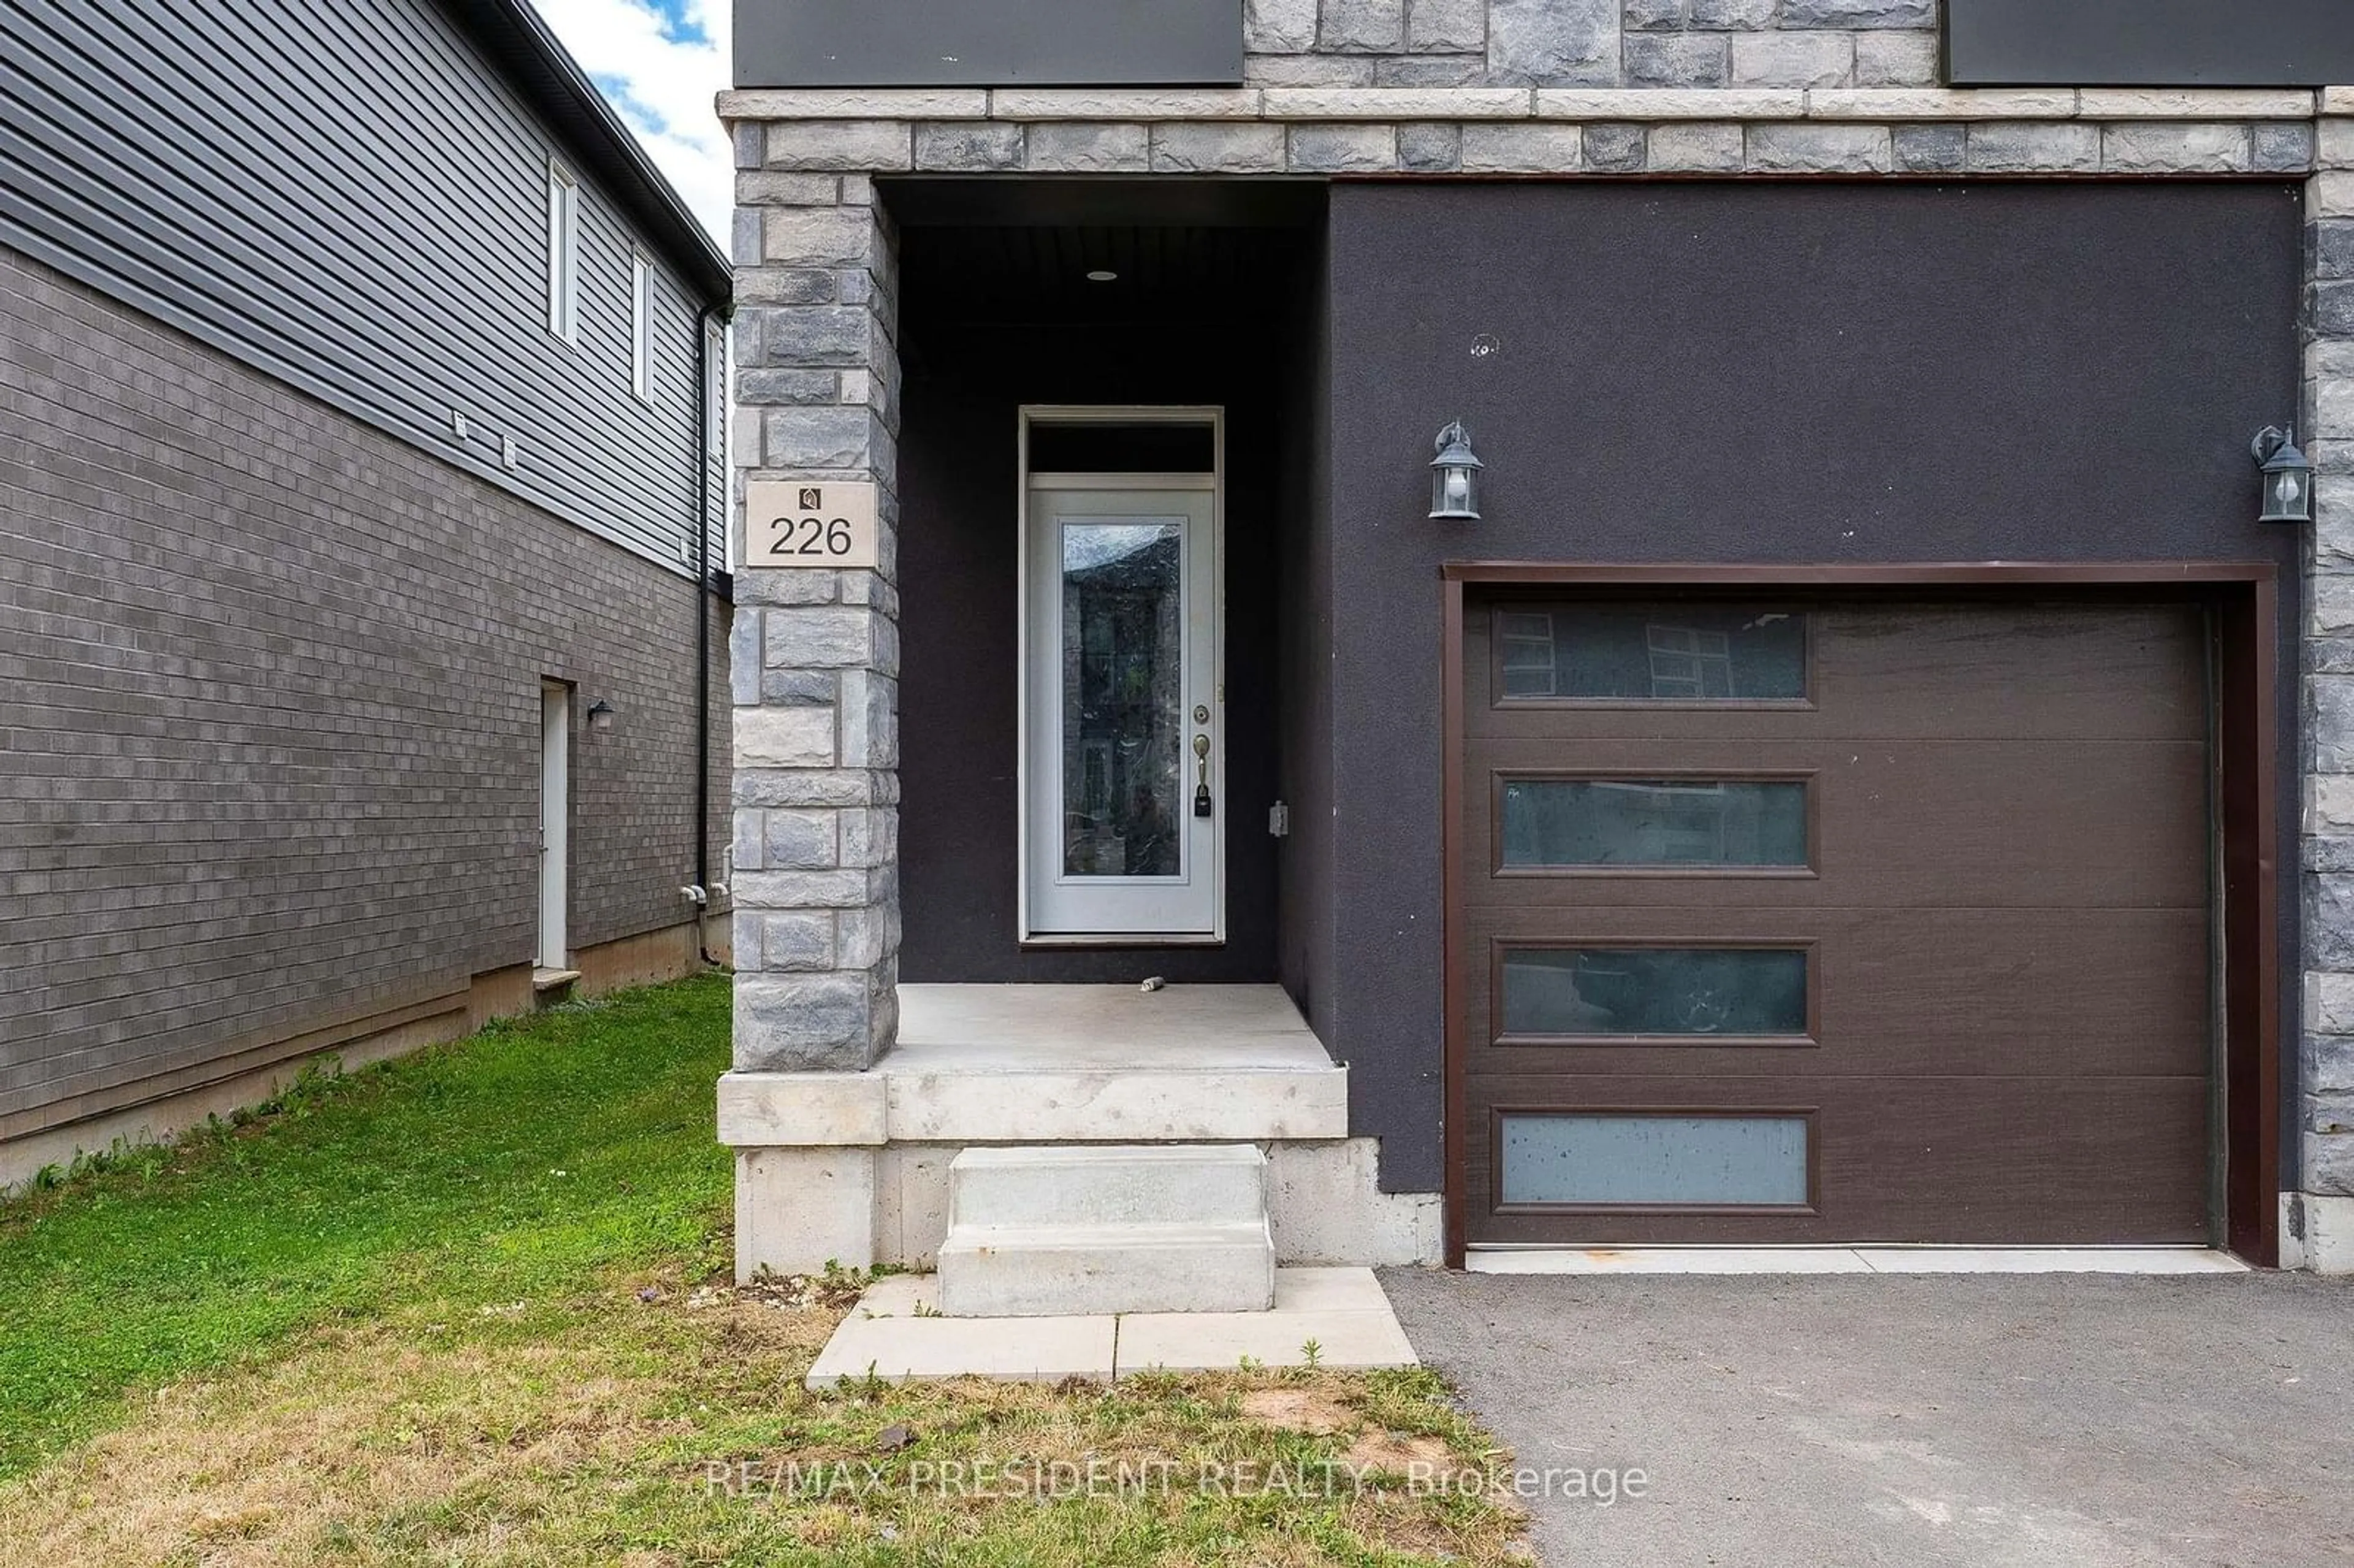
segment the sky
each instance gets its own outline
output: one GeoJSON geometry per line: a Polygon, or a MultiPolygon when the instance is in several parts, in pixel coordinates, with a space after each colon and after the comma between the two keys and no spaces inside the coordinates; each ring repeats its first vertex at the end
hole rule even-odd
{"type": "Polygon", "coordinates": [[[533,0],[545,20],[634,132],[652,158],[724,249],[731,219],[733,165],[726,137],[715,114],[714,96],[728,84],[730,0],[533,0]]]}

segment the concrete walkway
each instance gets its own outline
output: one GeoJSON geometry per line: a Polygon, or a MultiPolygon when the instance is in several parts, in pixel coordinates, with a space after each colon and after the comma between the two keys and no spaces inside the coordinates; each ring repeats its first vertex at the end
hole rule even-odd
{"type": "Polygon", "coordinates": [[[1272,1310],[1251,1312],[1132,1313],[1077,1317],[982,1318],[939,1316],[933,1276],[894,1276],[871,1286],[832,1336],[806,1376],[805,1386],[817,1391],[872,1377],[891,1383],[970,1376],[1051,1383],[1073,1376],[1105,1382],[1142,1372],[1232,1371],[1246,1361],[1267,1368],[1309,1364],[1311,1343],[1315,1364],[1338,1371],[1413,1366],[1416,1355],[1372,1269],[1348,1267],[1278,1267],[1272,1310]]]}
{"type": "Polygon", "coordinates": [[[1381,1277],[1420,1357],[1458,1383],[1471,1409],[1516,1451],[1522,1470],[1563,1472],[1527,1488],[1541,1560],[1558,1568],[1998,1564],[2033,1568],[2170,1568],[2179,1564],[2354,1564],[2354,1281],[2267,1274],[2159,1277],[2101,1276],[1498,1277],[1396,1270],[1381,1277]],[[1617,1501],[1598,1505],[1596,1471],[1609,1471],[1617,1501]],[[1639,1498],[1621,1484],[1633,1467],[1645,1472],[1639,1498]]]}

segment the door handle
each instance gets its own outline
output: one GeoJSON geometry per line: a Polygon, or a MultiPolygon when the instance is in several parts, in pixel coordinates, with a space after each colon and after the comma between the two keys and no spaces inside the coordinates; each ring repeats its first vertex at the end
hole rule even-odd
{"type": "Polygon", "coordinates": [[[1197,733],[1193,738],[1193,748],[1197,760],[1197,787],[1194,797],[1193,813],[1198,819],[1213,816],[1213,801],[1209,787],[1209,758],[1211,740],[1205,733],[1197,733]]]}

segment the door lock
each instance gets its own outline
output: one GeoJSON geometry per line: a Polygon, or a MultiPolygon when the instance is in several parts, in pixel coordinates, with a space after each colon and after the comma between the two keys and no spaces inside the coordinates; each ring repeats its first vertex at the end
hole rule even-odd
{"type": "MultiPolygon", "coordinates": [[[[1197,787],[1194,797],[1193,814],[1198,818],[1208,818],[1214,814],[1213,801],[1208,782],[1209,755],[1211,747],[1210,736],[1197,733],[1193,738],[1193,748],[1197,759],[1197,787]]],[[[1204,711],[1197,708],[1197,715],[1204,711]]]]}

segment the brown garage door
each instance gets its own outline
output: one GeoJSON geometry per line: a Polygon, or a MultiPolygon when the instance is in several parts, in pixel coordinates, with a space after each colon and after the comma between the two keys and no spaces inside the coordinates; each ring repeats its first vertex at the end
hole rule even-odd
{"type": "Polygon", "coordinates": [[[1498,597],[1467,607],[1462,922],[1467,1240],[1475,1243],[1931,1241],[1959,1243],[2203,1243],[2209,1239],[2211,977],[2207,635],[2200,609],[2173,602],[1624,601],[1498,597]]]}

